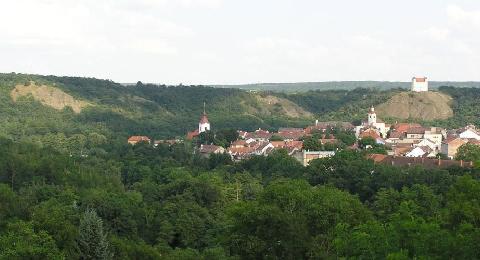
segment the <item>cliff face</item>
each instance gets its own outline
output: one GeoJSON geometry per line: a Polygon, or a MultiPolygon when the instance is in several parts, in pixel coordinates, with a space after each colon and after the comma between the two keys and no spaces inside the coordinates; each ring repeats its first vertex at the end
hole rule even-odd
{"type": "Polygon", "coordinates": [[[442,93],[429,91],[430,92],[403,92],[396,95],[386,102],[377,107],[376,110],[380,117],[389,117],[403,119],[408,119],[408,118],[425,120],[446,119],[453,116],[453,111],[450,105],[452,98],[448,95],[442,93]]]}

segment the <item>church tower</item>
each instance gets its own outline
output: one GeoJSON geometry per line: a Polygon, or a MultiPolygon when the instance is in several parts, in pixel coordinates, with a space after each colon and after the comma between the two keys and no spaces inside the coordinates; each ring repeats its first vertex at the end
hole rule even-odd
{"type": "Polygon", "coordinates": [[[377,118],[376,114],[374,110],[374,107],[372,106],[369,111],[368,116],[368,125],[373,125],[377,123],[377,118]]]}
{"type": "Polygon", "coordinates": [[[208,120],[208,118],[206,112],[206,106],[204,101],[204,110],[199,123],[198,132],[201,133],[208,131],[210,131],[210,124],[208,120]]]}

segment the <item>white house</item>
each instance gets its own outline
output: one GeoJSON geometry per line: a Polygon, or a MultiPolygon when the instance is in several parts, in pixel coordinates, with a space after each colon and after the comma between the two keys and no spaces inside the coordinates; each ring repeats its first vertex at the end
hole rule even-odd
{"type": "Polygon", "coordinates": [[[427,77],[413,77],[412,80],[412,84],[411,91],[416,92],[424,92],[428,91],[428,81],[427,77]]]}
{"type": "Polygon", "coordinates": [[[474,127],[471,126],[466,128],[461,132],[459,133],[459,137],[463,139],[471,139],[480,140],[480,135],[476,130],[474,127]]]}
{"type": "Polygon", "coordinates": [[[414,148],[404,156],[408,157],[432,157],[436,156],[436,152],[429,147],[427,146],[418,146],[414,148]]]}

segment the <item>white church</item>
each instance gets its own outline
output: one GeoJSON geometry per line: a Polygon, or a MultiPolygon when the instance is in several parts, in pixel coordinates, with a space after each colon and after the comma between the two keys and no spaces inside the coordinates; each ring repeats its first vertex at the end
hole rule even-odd
{"type": "Polygon", "coordinates": [[[411,91],[416,92],[427,92],[428,90],[428,81],[427,77],[413,77],[412,80],[412,84],[411,91]]]}
{"type": "Polygon", "coordinates": [[[356,137],[358,138],[361,132],[366,129],[372,128],[377,130],[379,134],[382,138],[386,138],[387,134],[387,133],[390,129],[390,125],[385,124],[382,120],[378,119],[374,107],[372,106],[369,111],[368,114],[367,120],[363,121],[361,125],[360,126],[356,126],[355,133],[356,131],[356,137]]]}

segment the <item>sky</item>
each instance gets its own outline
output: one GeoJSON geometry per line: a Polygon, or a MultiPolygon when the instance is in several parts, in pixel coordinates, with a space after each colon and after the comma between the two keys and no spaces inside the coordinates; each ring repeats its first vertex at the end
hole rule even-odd
{"type": "Polygon", "coordinates": [[[0,72],[11,72],[103,78],[125,83],[137,81],[168,84],[229,84],[283,82],[346,81],[355,80],[408,81],[414,76],[425,76],[434,81],[480,81],[480,0],[401,0],[223,0],[0,0],[0,72]]]}

